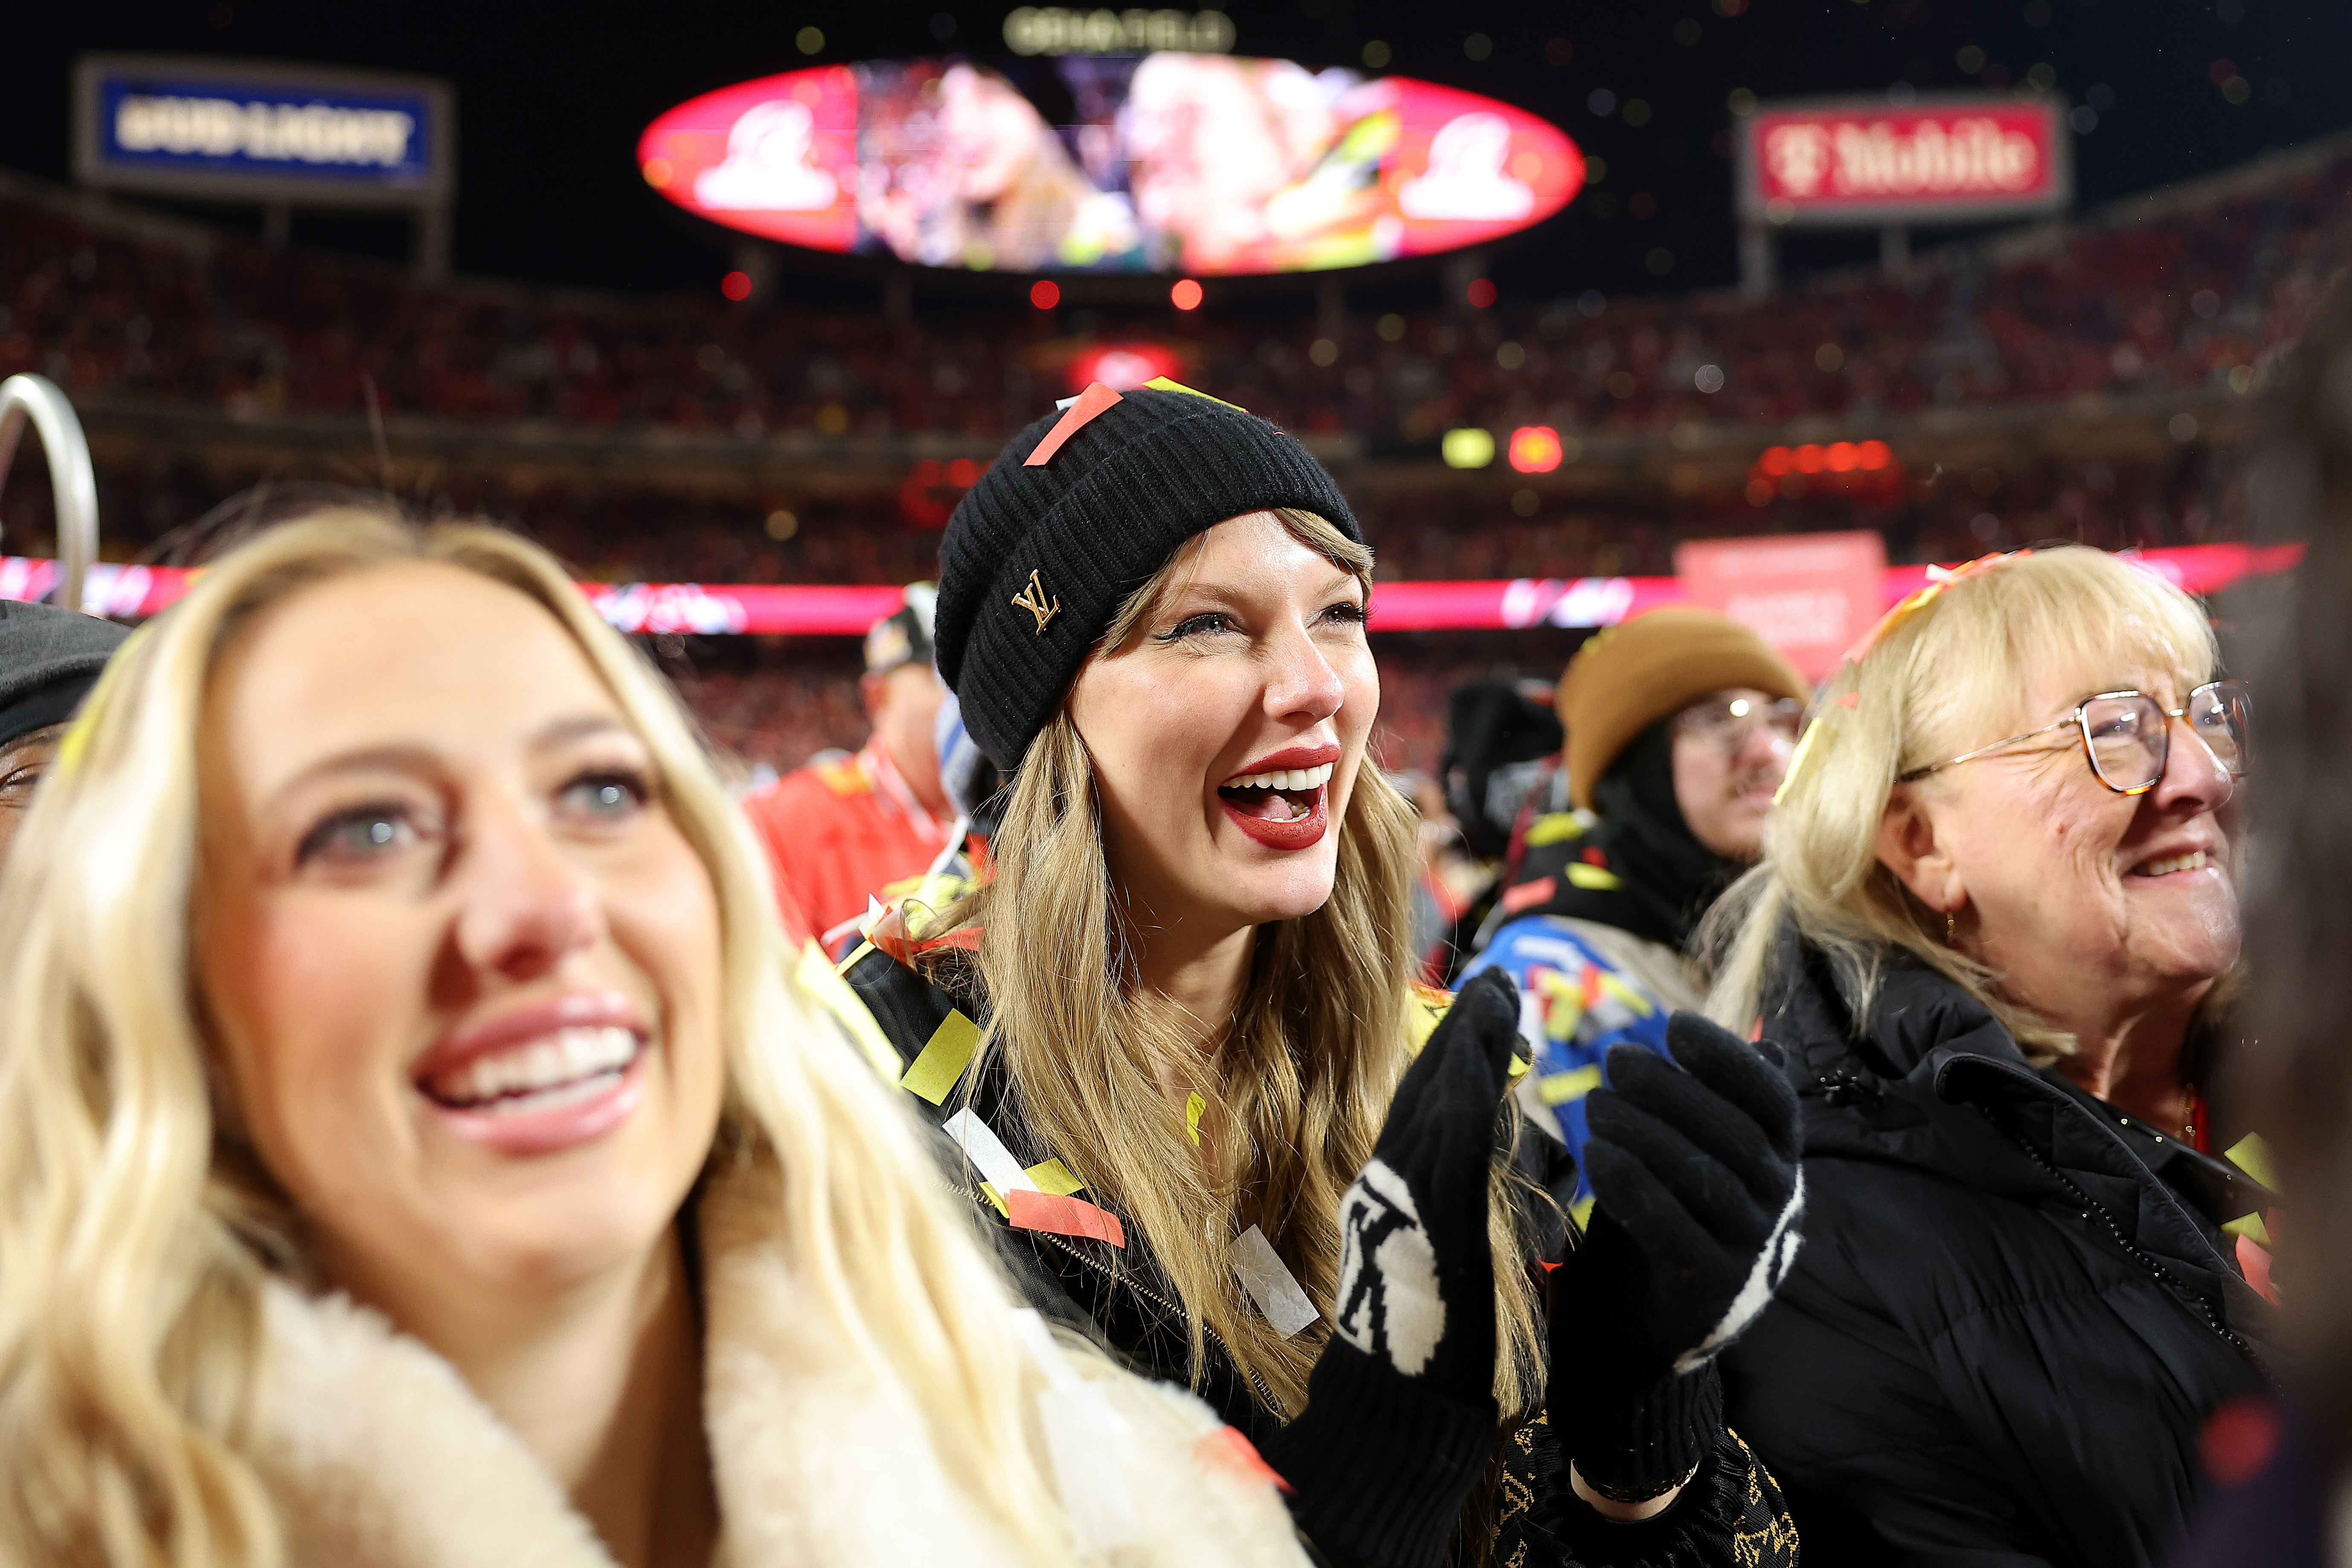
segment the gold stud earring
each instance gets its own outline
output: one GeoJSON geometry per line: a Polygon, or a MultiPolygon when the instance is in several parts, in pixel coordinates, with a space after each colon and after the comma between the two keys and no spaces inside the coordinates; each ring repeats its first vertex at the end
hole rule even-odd
{"type": "Polygon", "coordinates": [[[1947,945],[1957,948],[1956,915],[1950,911],[1947,911],[1945,917],[1947,945]]]}

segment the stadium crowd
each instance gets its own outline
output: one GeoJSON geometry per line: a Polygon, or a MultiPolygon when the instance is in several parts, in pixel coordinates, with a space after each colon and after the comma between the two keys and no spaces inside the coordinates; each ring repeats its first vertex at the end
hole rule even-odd
{"type": "Polygon", "coordinates": [[[1858,421],[1921,408],[2200,388],[2244,390],[2263,356],[2296,334],[2324,281],[2352,170],[2349,158],[2150,217],[2053,226],[2034,247],[1939,252],[1899,277],[1832,276],[1754,301],[1732,296],[1605,300],[1597,294],[1350,319],[1332,340],[1313,330],[1104,310],[1072,313],[953,309],[902,321],[773,300],[668,300],[654,305],[477,284],[423,285],[395,268],[222,237],[172,239],[104,223],[20,188],[0,197],[0,372],[39,370],[71,391],[199,405],[248,414],[362,411],[371,384],[383,409],[450,417],[731,432],[747,440],[787,430],[845,437],[915,431],[998,442],[1042,396],[1061,395],[1071,361],[1092,342],[1168,341],[1193,375],[1290,429],[1423,448],[1457,424],[1640,431],[1696,420],[1770,426],[1811,414],[1858,421]]]}

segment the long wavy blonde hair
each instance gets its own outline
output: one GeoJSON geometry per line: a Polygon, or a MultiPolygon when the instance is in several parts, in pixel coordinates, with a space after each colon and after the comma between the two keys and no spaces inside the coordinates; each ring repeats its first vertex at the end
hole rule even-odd
{"type": "Polygon", "coordinates": [[[267,1278],[303,1272],[298,1216],[258,1163],[227,1142],[207,1100],[213,1049],[193,999],[191,915],[202,802],[191,788],[207,679],[227,640],[253,616],[319,582],[396,562],[440,562],[511,586],[545,608],[574,640],[655,756],[662,800],[709,872],[721,916],[727,1100],[711,1162],[771,1161],[782,1177],[775,1237],[816,1306],[877,1375],[909,1391],[954,1481],[1043,1563],[1073,1562],[1070,1537],[1025,1424],[1030,1384],[999,1278],[925,1177],[931,1169],[895,1095],[790,973],[758,852],[665,684],[534,545],[486,527],[414,528],[382,514],[343,510],[276,528],[228,554],[116,657],[37,799],[0,884],[0,1561],[263,1568],[284,1561],[271,1502],[247,1456],[267,1356],[258,1306],[267,1278]]]}
{"type": "MultiPolygon", "coordinates": [[[[1304,1408],[1307,1375],[1329,1334],[1328,1318],[1286,1341],[1242,1293],[1228,1251],[1233,1237],[1257,1225],[1310,1298],[1329,1313],[1339,1268],[1339,1200],[1367,1160],[1409,1056],[1410,891],[1416,855],[1416,813],[1376,765],[1360,767],[1339,834],[1334,893],[1314,914],[1261,926],[1245,989],[1217,1056],[1214,1083],[1200,1086],[1218,1136],[1196,1148],[1185,1113],[1160,1087],[1200,1077],[1197,1024],[1138,981],[1135,931],[1106,858],[1091,758],[1065,707],[1034,742],[1017,771],[993,852],[994,879],[941,914],[940,926],[981,925],[977,963],[988,1010],[982,1052],[1002,1054],[1038,1154],[1059,1156],[1102,1200],[1137,1221],[1185,1311],[1196,1387],[1212,1334],[1280,1415],[1304,1408]]],[[[1500,1159],[1492,1185],[1491,1232],[1498,1286],[1496,1396],[1507,1416],[1539,1404],[1542,1385],[1537,1309],[1517,1216],[1529,1195],[1500,1159]]],[[[1286,509],[1275,513],[1293,537],[1370,586],[1370,552],[1315,514],[1286,509]]],[[[1185,547],[1126,600],[1097,648],[1124,648],[1196,552],[1185,547]]]]}
{"type": "Polygon", "coordinates": [[[2074,665],[2116,668],[2134,662],[2204,679],[2218,667],[2219,650],[2208,619],[2192,598],[2154,574],[2093,547],[2064,546],[2000,558],[1964,575],[1893,625],[1860,661],[1849,660],[1822,692],[1767,832],[1764,857],[1708,913],[1698,943],[1714,959],[1715,979],[1706,1011],[1719,1023],[1745,1034],[1759,1016],[1786,927],[1827,955],[1856,1026],[1869,1009],[1889,957],[1905,952],[1942,973],[1987,1006],[2023,1047],[2042,1058],[2070,1052],[2074,1041],[2001,989],[2000,976],[1947,944],[1942,916],[1927,909],[1876,856],[1881,817],[1900,774],[1995,739],[2040,670],[2074,665]]]}

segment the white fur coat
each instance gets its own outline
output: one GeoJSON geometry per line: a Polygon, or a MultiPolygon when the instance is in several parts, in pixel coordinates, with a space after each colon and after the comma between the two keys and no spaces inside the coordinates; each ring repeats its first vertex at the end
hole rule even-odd
{"type": "MultiPolygon", "coordinates": [[[[436,1354],[344,1298],[312,1299],[274,1283],[265,1306],[270,1366],[256,1463],[284,1521],[292,1563],[337,1568],[611,1568],[612,1559],[551,1475],[436,1354]]],[[[846,1351],[745,1210],[752,1200],[724,1184],[705,1197],[706,1419],[722,1525],[718,1568],[918,1563],[977,1568],[1027,1568],[1013,1542],[954,1488],[907,1392],[866,1372],[846,1351]]],[[[1204,1405],[1180,1392],[1122,1376],[1106,1384],[1120,1436],[1108,1460],[1126,1479],[1135,1510],[1132,1543],[1093,1553],[1088,1562],[1126,1568],[1300,1564],[1304,1560],[1274,1489],[1206,1458],[1219,1425],[1204,1405]]]]}

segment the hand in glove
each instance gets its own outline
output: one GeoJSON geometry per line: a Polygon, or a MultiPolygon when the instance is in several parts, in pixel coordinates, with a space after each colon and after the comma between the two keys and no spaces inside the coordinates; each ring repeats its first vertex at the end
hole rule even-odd
{"type": "Polygon", "coordinates": [[[1801,1241],[1801,1148],[1796,1098],[1781,1069],[1758,1048],[1694,1014],[1675,1013],[1667,1028],[1672,1062],[1632,1045],[1609,1053],[1610,1087],[1590,1096],[1585,1160],[1597,1205],[1583,1242],[1552,1280],[1550,1417],[1580,1474],[1601,1494],[1627,1500],[1661,1494],[1694,1470],[1721,1429],[1721,1392],[1711,1360],[1759,1314],[1790,1269],[1801,1241]]]}
{"type": "Polygon", "coordinates": [[[1496,1289],[1488,1234],[1488,1184],[1518,1024],[1517,991],[1505,973],[1485,972],[1464,988],[1401,1083],[1370,1160],[1339,1203],[1342,1250],[1331,1337],[1309,1378],[1307,1409],[1265,1446],[1265,1458],[1294,1487],[1293,1513],[1302,1530],[1335,1563],[1397,1565],[1440,1563],[1464,1498],[1487,1461],[1495,1438],[1496,1289]]]}

